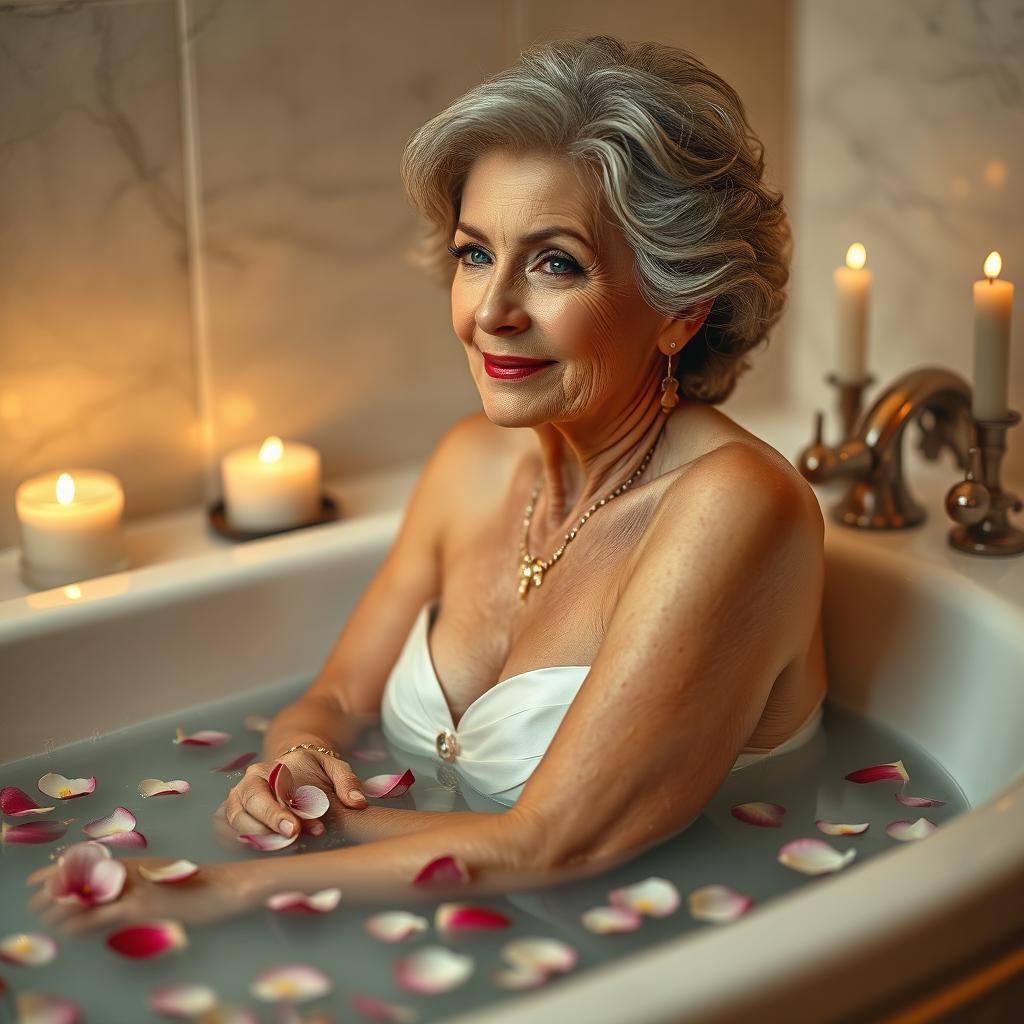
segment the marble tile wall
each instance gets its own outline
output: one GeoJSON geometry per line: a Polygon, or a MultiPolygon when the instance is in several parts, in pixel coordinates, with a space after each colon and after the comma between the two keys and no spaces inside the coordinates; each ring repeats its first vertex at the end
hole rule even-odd
{"type": "MultiPolygon", "coordinates": [[[[793,399],[805,409],[810,437],[812,405],[833,412],[833,394],[822,378],[836,365],[832,269],[843,262],[848,244],[863,241],[874,276],[870,314],[869,369],[879,380],[867,397],[871,402],[881,386],[915,366],[938,364],[955,370],[970,382],[973,375],[973,281],[982,278],[982,262],[993,248],[1003,255],[1003,277],[1016,283],[1015,316],[1011,341],[1009,406],[1024,411],[1024,0],[977,0],[971,4],[938,0],[860,0],[799,0],[794,10],[795,42],[793,200],[790,209],[796,232],[790,319],[793,399]]],[[[1024,496],[1024,425],[1008,431],[1007,476],[1024,496]]],[[[944,451],[954,483],[953,457],[944,451]]]]}
{"type": "MultiPolygon", "coordinates": [[[[370,4],[333,0],[25,0],[0,4],[0,525],[0,547],[18,543],[13,490],[37,471],[85,465],[112,470],[125,482],[129,520],[217,498],[216,460],[223,451],[272,433],[318,445],[329,477],[422,459],[451,422],[480,405],[451,326],[448,296],[401,258],[415,226],[398,175],[400,153],[412,131],[467,88],[511,62],[528,43],[564,35],[610,32],[628,39],[652,38],[691,48],[737,87],[766,146],[770,174],[785,187],[788,155],[790,0],[732,2],[571,0],[556,5],[530,0],[470,4],[456,0],[370,4]]],[[[786,385],[786,335],[781,329],[742,383],[742,400],[777,398],[786,385]]]]}

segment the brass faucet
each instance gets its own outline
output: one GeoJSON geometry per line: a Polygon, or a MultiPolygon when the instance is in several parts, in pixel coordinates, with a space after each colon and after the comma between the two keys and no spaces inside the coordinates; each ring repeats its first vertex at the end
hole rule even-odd
{"type": "Polygon", "coordinates": [[[909,423],[917,421],[922,426],[921,449],[928,461],[935,461],[943,447],[950,447],[962,471],[970,466],[970,449],[974,442],[974,426],[971,410],[972,393],[969,385],[961,376],[941,367],[926,366],[909,371],[890,385],[855,424],[848,438],[835,448],[822,443],[822,411],[816,412],[815,441],[798,455],[799,471],[813,484],[848,478],[851,483],[845,496],[830,509],[833,518],[850,526],[878,529],[905,529],[919,524],[927,517],[924,509],[910,496],[903,473],[902,450],[904,434],[909,423]]]}

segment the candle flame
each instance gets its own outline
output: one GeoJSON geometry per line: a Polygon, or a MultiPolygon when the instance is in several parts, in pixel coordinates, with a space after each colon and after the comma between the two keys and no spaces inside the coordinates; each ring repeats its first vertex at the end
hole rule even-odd
{"type": "Polygon", "coordinates": [[[69,504],[73,502],[75,495],[75,487],[73,479],[70,474],[65,472],[60,474],[56,483],[56,497],[58,502],[63,505],[69,504]]]}
{"type": "Polygon", "coordinates": [[[997,278],[1001,271],[1002,262],[1000,255],[997,251],[991,251],[984,262],[984,274],[991,280],[997,278]]]}
{"type": "Polygon", "coordinates": [[[276,436],[270,436],[265,439],[260,449],[259,456],[260,461],[266,464],[275,463],[281,460],[283,452],[283,444],[280,438],[276,436]]]}
{"type": "Polygon", "coordinates": [[[64,588],[64,593],[67,598],[71,600],[77,600],[81,598],[82,594],[81,588],[77,585],[69,585],[64,588]]]}
{"type": "Polygon", "coordinates": [[[860,243],[854,243],[849,246],[846,255],[846,266],[852,269],[862,269],[866,262],[866,248],[860,243]]]}

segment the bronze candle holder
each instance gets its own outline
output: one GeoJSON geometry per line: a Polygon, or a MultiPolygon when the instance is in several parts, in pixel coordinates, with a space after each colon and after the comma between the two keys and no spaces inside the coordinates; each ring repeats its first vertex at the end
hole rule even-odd
{"type": "Polygon", "coordinates": [[[1016,555],[1024,552],[1024,532],[1009,521],[1009,511],[1021,511],[1024,506],[1017,495],[1002,489],[1000,467],[1006,447],[1006,431],[1021,421],[1021,413],[1010,409],[1003,419],[974,419],[976,445],[969,448],[969,461],[965,479],[950,489],[945,500],[947,513],[958,525],[952,528],[947,540],[952,547],[970,554],[992,556],[1016,555]]]}

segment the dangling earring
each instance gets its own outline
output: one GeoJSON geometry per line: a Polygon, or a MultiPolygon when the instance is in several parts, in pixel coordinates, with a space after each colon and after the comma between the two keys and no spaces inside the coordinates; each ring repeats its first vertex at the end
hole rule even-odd
{"type": "MultiPolygon", "coordinates": [[[[661,382],[661,409],[667,413],[670,413],[678,403],[679,400],[677,392],[679,383],[672,375],[672,354],[668,354],[668,365],[665,378],[661,382]]],[[[677,347],[675,342],[669,344],[673,348],[677,347]]]]}

